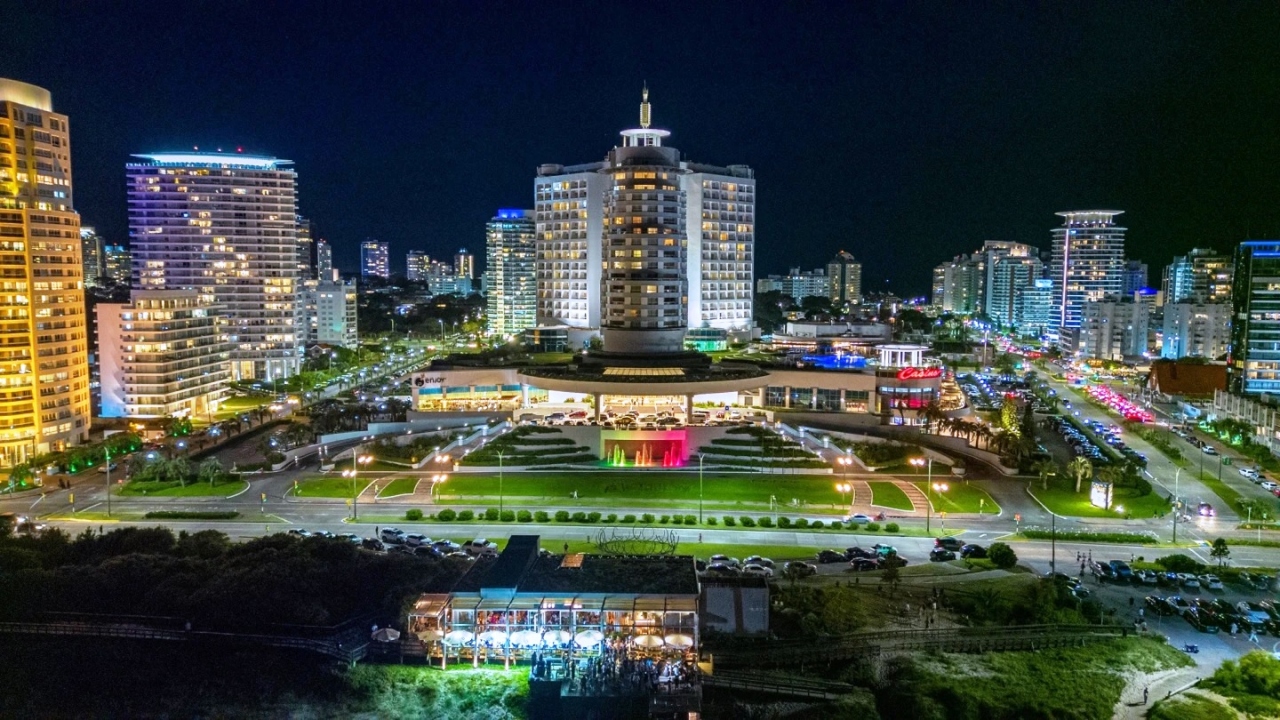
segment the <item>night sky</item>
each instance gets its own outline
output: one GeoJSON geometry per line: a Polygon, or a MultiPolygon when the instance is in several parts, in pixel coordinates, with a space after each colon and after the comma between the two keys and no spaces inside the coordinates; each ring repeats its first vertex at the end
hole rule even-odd
{"type": "Polygon", "coordinates": [[[696,162],[751,165],[758,177],[757,274],[818,266],[843,247],[864,261],[864,288],[923,294],[933,265],[994,238],[1047,246],[1057,210],[1094,208],[1123,209],[1130,255],[1158,267],[1194,245],[1228,249],[1246,237],[1280,237],[1280,6],[1275,3],[869,3],[231,2],[212,2],[40,2],[10,6],[0,30],[0,74],[51,89],[56,110],[70,115],[76,207],[110,242],[128,239],[123,167],[130,153],[193,147],[268,153],[296,161],[301,210],[334,245],[339,266],[355,268],[361,238],[390,240],[397,271],[410,248],[450,256],[461,245],[483,255],[483,224],[500,207],[530,207],[537,164],[599,161],[625,128],[635,126],[642,80],[651,88],[655,126],[673,131],[670,143],[696,162]]]}

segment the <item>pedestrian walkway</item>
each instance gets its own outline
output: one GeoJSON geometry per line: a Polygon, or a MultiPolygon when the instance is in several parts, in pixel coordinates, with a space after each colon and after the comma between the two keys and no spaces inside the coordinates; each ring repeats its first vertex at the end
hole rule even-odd
{"type": "Polygon", "coordinates": [[[915,513],[919,511],[929,512],[931,507],[929,500],[921,490],[911,482],[898,480],[894,482],[898,487],[903,490],[916,509],[915,513]]]}

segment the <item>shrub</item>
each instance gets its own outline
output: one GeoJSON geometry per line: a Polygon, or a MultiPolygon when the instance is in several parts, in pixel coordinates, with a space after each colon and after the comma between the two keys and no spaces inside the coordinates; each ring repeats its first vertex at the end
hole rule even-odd
{"type": "Polygon", "coordinates": [[[892,522],[885,525],[885,531],[889,533],[896,533],[900,531],[900,528],[898,524],[892,522]]]}
{"type": "MultiPolygon", "coordinates": [[[[712,516],[707,516],[704,523],[710,526],[714,526],[717,525],[717,521],[716,517],[712,516]]],[[[727,520],[731,518],[726,518],[727,520]]]]}
{"type": "Polygon", "coordinates": [[[588,517],[586,512],[582,511],[577,512],[573,513],[572,518],[573,522],[579,523],[583,523],[587,522],[588,517]]]}
{"type": "Polygon", "coordinates": [[[1154,563],[1168,571],[1184,573],[1198,573],[1204,570],[1205,566],[1190,556],[1179,554],[1175,554],[1155,559],[1154,563]]]}
{"type": "Polygon", "coordinates": [[[867,532],[878,532],[880,529],[880,525],[875,522],[869,522],[862,528],[867,532]]]}
{"type": "MultiPolygon", "coordinates": [[[[787,529],[792,527],[792,522],[791,518],[784,516],[778,518],[777,522],[777,526],[780,528],[787,529]]],[[[765,525],[762,521],[760,525],[765,525]]]]}
{"type": "Polygon", "coordinates": [[[692,515],[684,515],[684,525],[696,525],[697,521],[696,516],[692,515]]]}
{"type": "Polygon", "coordinates": [[[547,523],[550,519],[550,515],[545,511],[536,511],[534,514],[535,521],[539,523],[547,523]]]}
{"type": "Polygon", "coordinates": [[[744,527],[755,527],[756,523],[755,519],[748,516],[742,516],[740,519],[741,525],[744,527]]]}
{"type": "Polygon", "coordinates": [[[820,520],[814,520],[810,525],[811,528],[816,529],[824,529],[825,525],[824,521],[820,520]]]}
{"type": "Polygon", "coordinates": [[[530,511],[526,510],[519,510],[517,514],[516,518],[518,522],[524,523],[528,523],[533,521],[533,515],[530,511]]]}
{"type": "Polygon", "coordinates": [[[659,524],[668,524],[670,521],[670,516],[665,514],[660,517],[659,524]]]}
{"type": "Polygon", "coordinates": [[[514,522],[516,519],[516,515],[515,511],[505,510],[500,512],[499,518],[501,522],[514,522]]]}
{"type": "Polygon", "coordinates": [[[240,513],[235,511],[154,511],[146,513],[145,517],[148,519],[180,519],[203,520],[230,520],[239,517],[240,513]]]}
{"type": "Polygon", "coordinates": [[[649,523],[649,524],[653,523],[655,519],[654,515],[649,513],[644,513],[640,519],[642,523],[649,523]]]}
{"type": "Polygon", "coordinates": [[[484,513],[484,519],[488,521],[495,521],[499,520],[500,514],[498,508],[487,508],[484,513]]]}
{"type": "Polygon", "coordinates": [[[587,514],[587,521],[593,523],[599,523],[601,519],[602,515],[600,512],[591,512],[587,514]]]}
{"type": "MultiPolygon", "coordinates": [[[[604,519],[606,523],[616,523],[618,517],[616,513],[609,513],[604,519]]],[[[599,513],[592,513],[597,515],[599,513]]]]}
{"type": "Polygon", "coordinates": [[[734,527],[736,523],[736,519],[732,516],[723,516],[723,524],[727,527],[734,527]]]}
{"type": "Polygon", "coordinates": [[[773,518],[766,516],[758,519],[757,524],[761,527],[768,528],[773,527],[774,523],[773,518]]]}
{"type": "Polygon", "coordinates": [[[438,512],[436,516],[439,521],[450,522],[457,518],[457,513],[452,509],[445,509],[438,512]]]}
{"type": "Polygon", "coordinates": [[[673,515],[672,518],[672,523],[678,525],[683,525],[683,516],[679,515],[673,515]]]}
{"type": "Polygon", "coordinates": [[[554,516],[556,522],[568,522],[570,519],[570,512],[563,510],[559,511],[556,511],[554,516]]]}
{"type": "Polygon", "coordinates": [[[409,521],[418,521],[423,519],[423,511],[416,508],[408,510],[405,514],[405,519],[409,521]]]}
{"type": "Polygon", "coordinates": [[[633,514],[625,514],[622,519],[622,523],[627,524],[636,523],[636,516],[633,514]]]}
{"type": "Polygon", "coordinates": [[[999,568],[1008,570],[1017,564],[1018,559],[1015,552],[1007,543],[997,542],[991,544],[987,551],[988,559],[999,568]]]}
{"type": "Polygon", "coordinates": [[[794,523],[796,528],[808,528],[810,524],[809,520],[805,518],[799,518],[794,523]]]}
{"type": "Polygon", "coordinates": [[[474,519],[475,515],[473,511],[469,510],[463,510],[458,513],[457,519],[460,521],[470,521],[474,519]]]}

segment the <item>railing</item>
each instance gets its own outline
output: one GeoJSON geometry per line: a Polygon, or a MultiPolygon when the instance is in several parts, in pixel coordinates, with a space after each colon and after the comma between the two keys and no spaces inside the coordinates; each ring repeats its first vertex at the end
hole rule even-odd
{"type": "Polygon", "coordinates": [[[784,676],[769,675],[746,671],[721,671],[710,674],[704,674],[701,678],[702,685],[726,689],[752,691],[785,696],[827,700],[836,699],[852,691],[853,687],[845,683],[784,676]]]}

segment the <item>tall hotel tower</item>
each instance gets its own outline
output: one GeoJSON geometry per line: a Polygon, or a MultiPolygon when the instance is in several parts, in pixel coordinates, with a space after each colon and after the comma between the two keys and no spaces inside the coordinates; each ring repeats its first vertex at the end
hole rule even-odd
{"type": "Polygon", "coordinates": [[[1062,226],[1053,229],[1050,277],[1053,283],[1055,308],[1052,326],[1060,332],[1063,328],[1072,329],[1080,327],[1083,304],[1088,301],[1098,301],[1109,295],[1119,296],[1123,289],[1125,264],[1124,253],[1124,237],[1126,229],[1115,224],[1114,218],[1123,211],[1091,210],[1059,212],[1064,221],[1062,226]]]}
{"type": "Polygon", "coordinates": [[[741,165],[718,167],[687,162],[676,148],[662,146],[670,132],[651,128],[647,88],[642,97],[639,128],[622,132],[623,143],[600,162],[571,166],[542,164],[535,182],[537,234],[537,311],[539,323],[602,329],[607,349],[628,352],[643,346],[652,350],[680,350],[688,328],[712,328],[747,334],[752,324],[755,182],[751,168],[741,165]]]}
{"type": "Polygon", "coordinates": [[[297,249],[296,175],[288,160],[235,153],[178,152],[134,155],[142,161],[127,164],[130,229],[135,289],[147,290],[196,289],[204,301],[219,306],[231,352],[232,378],[275,380],[297,374],[306,337],[297,249]]]}
{"type": "Polygon", "coordinates": [[[53,112],[50,92],[15,80],[0,79],[0,464],[11,465],[38,454],[86,441],[89,428],[90,410],[86,323],[79,216],[73,209],[68,117],[53,112]]]}

